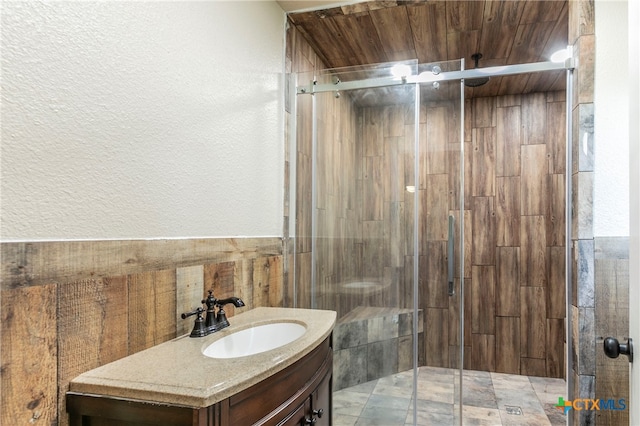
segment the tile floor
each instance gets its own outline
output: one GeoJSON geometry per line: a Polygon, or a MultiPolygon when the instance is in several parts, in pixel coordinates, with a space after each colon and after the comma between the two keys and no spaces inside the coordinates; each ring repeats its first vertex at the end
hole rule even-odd
{"type": "MultiPolygon", "coordinates": [[[[463,376],[463,425],[511,425],[516,426],[564,425],[566,419],[562,411],[554,407],[560,396],[566,396],[565,381],[561,379],[552,379],[476,371],[464,371],[463,376]]],[[[414,425],[412,399],[413,371],[406,371],[338,391],[333,393],[334,426],[404,426],[414,425]]],[[[458,400],[459,374],[457,370],[432,367],[420,367],[418,374],[417,405],[417,425],[458,425],[459,409],[458,400]]]]}

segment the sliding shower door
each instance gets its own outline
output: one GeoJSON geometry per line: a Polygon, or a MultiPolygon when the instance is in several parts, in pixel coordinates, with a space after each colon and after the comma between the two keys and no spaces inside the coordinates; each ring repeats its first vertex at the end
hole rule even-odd
{"type": "Polygon", "coordinates": [[[295,241],[294,296],[296,306],[338,311],[338,319],[334,334],[333,405],[335,419],[343,415],[345,421],[374,419],[387,425],[424,424],[419,420],[428,414],[423,405],[440,400],[450,406],[449,420],[454,421],[455,369],[460,368],[461,281],[461,240],[462,166],[460,82],[410,83],[411,78],[423,73],[436,77],[440,72],[458,70],[460,62],[418,65],[415,61],[362,68],[336,69],[296,75],[296,144],[292,172],[295,241]],[[450,374],[450,381],[445,384],[434,373],[450,374]],[[434,392],[433,380],[438,381],[438,392],[434,392]]]}
{"type": "Polygon", "coordinates": [[[418,306],[423,317],[424,340],[420,349],[425,356],[420,358],[417,392],[417,424],[462,424],[460,414],[462,363],[465,338],[468,331],[468,311],[460,308],[470,301],[469,290],[464,284],[469,272],[465,267],[464,234],[460,229],[469,229],[470,219],[465,213],[465,190],[468,186],[464,175],[469,169],[469,163],[465,164],[464,113],[461,80],[437,81],[440,73],[460,71],[460,60],[420,66],[419,72],[428,82],[422,83],[420,91],[418,192],[418,216],[417,254],[418,262],[418,306]]]}

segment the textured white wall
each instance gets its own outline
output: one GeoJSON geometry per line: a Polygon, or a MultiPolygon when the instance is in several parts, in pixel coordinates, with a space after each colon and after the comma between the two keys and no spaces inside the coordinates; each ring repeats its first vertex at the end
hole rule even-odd
{"type": "Polygon", "coordinates": [[[4,241],[29,240],[106,239],[250,236],[282,235],[284,158],[282,90],[284,53],[284,11],[274,2],[257,1],[173,2],[2,2],[2,94],[0,234],[4,241]]]}
{"type": "Polygon", "coordinates": [[[595,21],[596,43],[594,101],[595,117],[595,142],[594,211],[594,236],[629,236],[629,193],[628,94],[629,87],[628,60],[627,1],[596,0],[595,5],[595,21]]]}

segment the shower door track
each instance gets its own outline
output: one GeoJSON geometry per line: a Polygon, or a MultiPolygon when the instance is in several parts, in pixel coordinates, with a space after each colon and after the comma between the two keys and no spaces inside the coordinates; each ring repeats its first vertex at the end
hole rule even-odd
{"type": "Polygon", "coordinates": [[[338,80],[334,83],[328,84],[319,84],[315,81],[310,82],[308,85],[296,87],[296,94],[310,94],[326,92],[334,92],[340,90],[346,90],[370,88],[410,84],[432,83],[442,81],[460,80],[520,74],[541,72],[559,70],[573,70],[574,66],[572,57],[563,62],[555,62],[549,61],[532,63],[490,67],[457,71],[443,72],[436,74],[429,71],[424,72],[418,75],[410,75],[399,77],[392,76],[342,82],[338,80]]]}

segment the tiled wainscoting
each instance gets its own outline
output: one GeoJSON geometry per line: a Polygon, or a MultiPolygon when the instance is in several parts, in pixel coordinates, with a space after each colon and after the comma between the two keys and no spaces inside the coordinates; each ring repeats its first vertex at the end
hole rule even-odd
{"type": "MultiPolygon", "coordinates": [[[[208,289],[213,289],[217,298],[237,296],[244,300],[247,310],[261,306],[284,306],[282,239],[278,238],[222,238],[214,239],[29,242],[0,244],[2,265],[1,304],[1,385],[2,393],[0,425],[23,425],[33,423],[62,426],[68,424],[65,408],[65,395],[69,381],[79,374],[189,332],[193,325],[193,319],[182,320],[179,314],[197,307],[208,289]]],[[[226,313],[232,317],[234,309],[230,306],[226,313]]]]}

